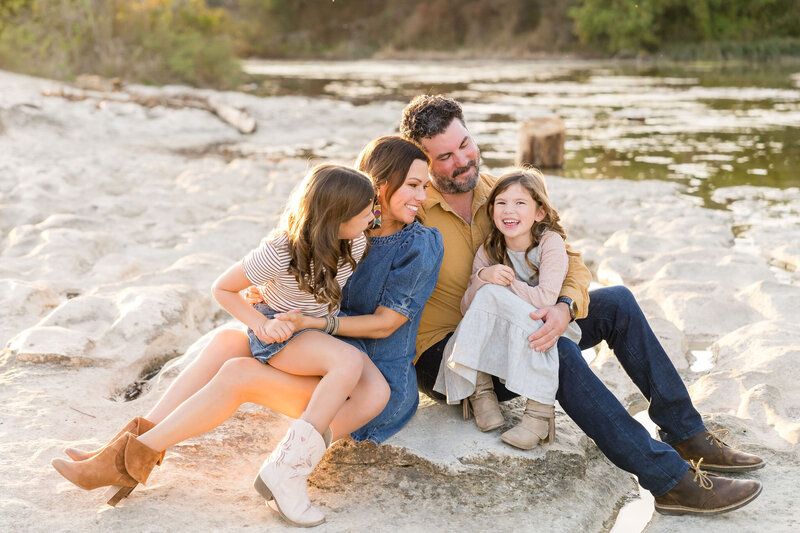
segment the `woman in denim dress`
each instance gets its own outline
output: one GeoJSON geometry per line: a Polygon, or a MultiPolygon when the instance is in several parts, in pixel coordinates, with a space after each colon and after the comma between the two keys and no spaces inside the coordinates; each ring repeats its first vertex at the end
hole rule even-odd
{"type": "MultiPolygon", "coordinates": [[[[427,170],[428,158],[417,146],[398,136],[384,136],[369,143],[360,154],[356,166],[373,180],[377,194],[375,227],[370,231],[370,250],[343,289],[339,330],[340,338],[365,352],[383,374],[391,389],[390,399],[381,413],[350,436],[357,441],[368,440],[379,444],[398,431],[411,419],[418,405],[417,379],[413,363],[416,355],[415,343],[422,310],[436,283],[444,249],[440,233],[415,221],[417,211],[424,201],[429,181],[427,170]]],[[[282,313],[275,317],[295,322],[295,331],[307,328],[324,329],[324,320],[295,313],[282,313]]]]}
{"type": "Polygon", "coordinates": [[[437,230],[425,227],[415,221],[394,234],[370,237],[370,251],[343,290],[342,313],[355,315],[367,313],[380,307],[385,307],[405,316],[408,320],[391,335],[385,338],[341,339],[352,344],[368,355],[384,376],[391,389],[390,398],[386,406],[378,416],[350,435],[356,441],[368,440],[380,444],[405,426],[417,409],[419,399],[416,374],[413,362],[416,354],[415,343],[422,310],[435,285],[443,252],[441,237],[437,230]]]}

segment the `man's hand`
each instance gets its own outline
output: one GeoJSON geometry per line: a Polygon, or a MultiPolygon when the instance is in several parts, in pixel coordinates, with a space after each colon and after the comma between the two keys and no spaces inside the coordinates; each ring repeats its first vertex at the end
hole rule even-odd
{"type": "Polygon", "coordinates": [[[503,286],[509,286],[516,277],[512,268],[506,265],[497,264],[481,269],[478,274],[478,277],[484,281],[503,286]]]}
{"type": "Polygon", "coordinates": [[[268,343],[281,342],[289,339],[295,330],[295,325],[291,322],[275,319],[270,320],[265,318],[263,322],[255,328],[253,330],[257,337],[263,341],[268,343]]]}
{"type": "Polygon", "coordinates": [[[529,346],[538,352],[544,352],[556,344],[557,340],[566,330],[571,318],[568,305],[562,302],[552,306],[544,307],[529,315],[534,320],[543,320],[544,322],[541,328],[528,337],[529,342],[529,346]]]}

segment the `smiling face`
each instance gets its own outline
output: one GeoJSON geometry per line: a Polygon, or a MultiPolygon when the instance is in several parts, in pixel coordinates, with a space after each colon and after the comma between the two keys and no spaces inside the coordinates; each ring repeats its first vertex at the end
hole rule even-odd
{"type": "Polygon", "coordinates": [[[338,238],[344,240],[349,240],[354,239],[362,235],[369,226],[374,218],[372,210],[373,210],[373,205],[369,204],[360,213],[348,220],[340,224],[338,234],[338,238]]]}
{"type": "Polygon", "coordinates": [[[429,184],[428,167],[426,162],[416,158],[411,164],[403,182],[387,200],[385,196],[386,190],[386,185],[379,188],[379,199],[383,210],[381,214],[381,234],[389,234],[400,230],[404,226],[413,222],[419,208],[427,197],[425,192],[429,184]]]}
{"type": "Polygon", "coordinates": [[[545,211],[540,204],[536,202],[525,188],[520,183],[515,183],[496,195],[493,204],[492,220],[497,229],[503,234],[507,247],[514,251],[525,251],[532,243],[531,229],[535,222],[541,222],[545,217],[545,211]]]}
{"type": "Polygon", "coordinates": [[[421,139],[420,142],[431,159],[429,171],[434,184],[439,191],[448,194],[453,194],[467,192],[473,190],[477,184],[479,175],[480,152],[471,135],[464,125],[459,119],[455,117],[443,133],[430,137],[421,139]]]}

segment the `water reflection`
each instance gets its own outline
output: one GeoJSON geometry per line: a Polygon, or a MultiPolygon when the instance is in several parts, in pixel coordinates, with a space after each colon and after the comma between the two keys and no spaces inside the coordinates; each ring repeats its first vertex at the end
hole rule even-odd
{"type": "Polygon", "coordinates": [[[688,193],[701,198],[704,206],[719,208],[724,206],[712,199],[713,192],[722,187],[749,185],[783,188],[800,185],[800,90],[794,77],[800,69],[800,63],[753,65],[700,63],[688,65],[565,61],[434,61],[282,62],[248,61],[244,66],[253,78],[254,92],[265,95],[290,94],[346,100],[358,104],[379,101],[405,102],[420,92],[447,94],[463,101],[472,129],[480,141],[487,167],[494,168],[513,165],[519,125],[533,116],[555,115],[565,119],[568,134],[566,167],[559,174],[567,177],[589,179],[670,180],[685,184],[688,193]]]}

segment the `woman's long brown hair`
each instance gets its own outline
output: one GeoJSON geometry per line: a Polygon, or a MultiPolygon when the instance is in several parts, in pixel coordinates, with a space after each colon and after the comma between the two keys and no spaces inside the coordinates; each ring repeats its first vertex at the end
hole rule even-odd
{"type": "Polygon", "coordinates": [[[358,170],[342,165],[326,163],[315,166],[294,192],[281,218],[281,224],[275,233],[285,233],[289,239],[289,250],[291,258],[288,272],[296,278],[300,289],[313,295],[318,303],[327,304],[331,313],[341,301],[341,289],[336,280],[339,264],[342,258],[355,269],[356,263],[352,256],[351,242],[338,237],[340,225],[360,213],[374,201],[374,191],[370,179],[358,170]]]}
{"type": "Polygon", "coordinates": [[[355,163],[355,167],[365,173],[372,179],[375,190],[385,184],[386,188],[384,196],[386,201],[403,185],[411,165],[416,160],[420,160],[429,165],[429,158],[417,145],[397,135],[386,135],[373,140],[363,148],[355,163]]]}
{"type": "MultiPolygon", "coordinates": [[[[538,269],[528,258],[529,252],[539,245],[543,233],[548,230],[556,232],[566,241],[566,233],[560,223],[560,218],[555,208],[550,204],[543,175],[538,169],[530,168],[511,171],[501,176],[493,187],[488,199],[488,214],[492,223],[491,228],[484,242],[484,248],[489,259],[492,263],[513,266],[510,261],[504,236],[494,224],[494,204],[497,196],[515,184],[521,185],[531,196],[533,200],[543,208],[545,215],[542,221],[534,223],[531,228],[531,244],[525,252],[525,260],[534,273],[532,277],[538,275],[538,269]]],[[[578,255],[574,252],[568,252],[569,255],[578,255]]]]}

